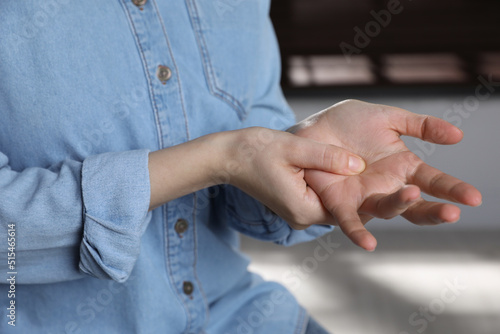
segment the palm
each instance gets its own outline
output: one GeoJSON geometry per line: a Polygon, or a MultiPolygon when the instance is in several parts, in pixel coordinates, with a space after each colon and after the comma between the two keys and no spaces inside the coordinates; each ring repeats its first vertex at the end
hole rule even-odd
{"type": "Polygon", "coordinates": [[[386,113],[370,109],[359,109],[325,113],[319,116],[318,122],[311,126],[299,130],[295,134],[344,148],[362,157],[368,165],[361,175],[351,176],[344,176],[318,171],[307,171],[305,177],[308,184],[331,204],[354,203],[359,209],[367,198],[375,194],[389,194],[395,192],[408,182],[406,171],[409,163],[413,167],[422,162],[408,150],[396,131],[391,129],[386,113]]]}
{"type": "Polygon", "coordinates": [[[350,101],[331,108],[300,124],[293,131],[298,135],[347,149],[363,158],[367,165],[364,172],[355,176],[343,176],[315,170],[306,170],[305,179],[308,184],[320,197],[324,205],[332,214],[345,233],[357,244],[368,249],[375,248],[375,239],[361,226],[374,217],[389,218],[401,214],[413,222],[419,224],[432,224],[457,220],[460,212],[458,208],[450,204],[427,202],[420,198],[420,190],[440,198],[471,205],[478,205],[481,200],[479,192],[472,187],[427,165],[408,149],[400,138],[401,133],[444,144],[453,144],[461,140],[462,134],[450,124],[437,119],[432,119],[428,122],[422,117],[394,108],[369,104],[356,101],[350,101]]]}
{"type": "Polygon", "coordinates": [[[356,205],[359,209],[368,197],[377,194],[391,194],[407,184],[407,178],[402,168],[397,165],[402,158],[403,153],[395,153],[370,163],[362,174],[354,176],[344,176],[332,174],[320,171],[306,171],[305,176],[306,181],[318,194],[327,199],[328,204],[341,204],[350,203],[356,205]]]}

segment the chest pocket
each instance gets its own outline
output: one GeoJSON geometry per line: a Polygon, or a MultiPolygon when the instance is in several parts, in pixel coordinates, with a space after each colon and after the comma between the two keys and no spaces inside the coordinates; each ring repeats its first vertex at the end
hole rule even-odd
{"type": "Polygon", "coordinates": [[[203,62],[206,79],[211,94],[229,104],[237,113],[241,121],[245,118],[252,102],[253,95],[257,82],[259,66],[266,59],[261,59],[265,53],[263,49],[262,36],[269,27],[268,18],[269,0],[186,0],[203,62]]]}

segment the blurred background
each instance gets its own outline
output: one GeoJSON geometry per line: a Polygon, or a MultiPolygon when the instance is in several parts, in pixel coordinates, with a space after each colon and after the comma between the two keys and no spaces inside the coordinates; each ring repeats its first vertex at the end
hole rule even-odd
{"type": "Polygon", "coordinates": [[[403,0],[399,1],[371,0],[273,0],[271,15],[281,47],[283,67],[282,85],[289,102],[300,120],[337,102],[349,98],[397,106],[417,113],[428,114],[443,118],[465,130],[465,138],[460,144],[450,147],[441,147],[406,137],[404,142],[426,162],[474,185],[483,193],[483,205],[478,208],[462,207],[462,220],[456,224],[437,227],[417,227],[399,218],[388,221],[374,220],[367,225],[380,242],[375,253],[367,253],[355,247],[337,230],[318,241],[287,248],[242,238],[243,251],[253,260],[251,268],[265,277],[285,284],[312,315],[332,333],[339,334],[452,334],[500,334],[500,221],[496,213],[500,202],[499,151],[500,123],[500,1],[492,0],[403,0]]]}

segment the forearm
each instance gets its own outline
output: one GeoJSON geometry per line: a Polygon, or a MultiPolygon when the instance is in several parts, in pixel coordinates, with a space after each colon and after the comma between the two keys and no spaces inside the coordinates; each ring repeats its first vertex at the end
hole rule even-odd
{"type": "Polygon", "coordinates": [[[172,200],[197,191],[217,184],[215,176],[222,162],[226,159],[229,154],[226,142],[233,132],[221,132],[204,136],[194,140],[175,146],[153,152],[149,154],[149,167],[151,191],[150,210],[159,206],[172,200]]]}

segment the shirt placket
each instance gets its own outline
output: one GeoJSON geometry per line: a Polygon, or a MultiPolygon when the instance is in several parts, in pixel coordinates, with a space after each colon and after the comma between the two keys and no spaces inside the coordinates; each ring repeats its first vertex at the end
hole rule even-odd
{"type": "MultiPolygon", "coordinates": [[[[127,11],[146,72],[157,127],[159,148],[165,148],[185,142],[189,140],[189,132],[182,98],[182,89],[174,58],[171,52],[167,33],[154,0],[122,0],[127,11]]],[[[200,333],[207,318],[207,305],[200,283],[197,278],[195,269],[196,261],[196,234],[194,217],[195,205],[195,195],[188,195],[172,201],[164,206],[165,228],[165,244],[166,266],[171,282],[186,312],[187,325],[184,333],[200,333]]],[[[165,303],[171,302],[166,299],[165,303]]]]}

